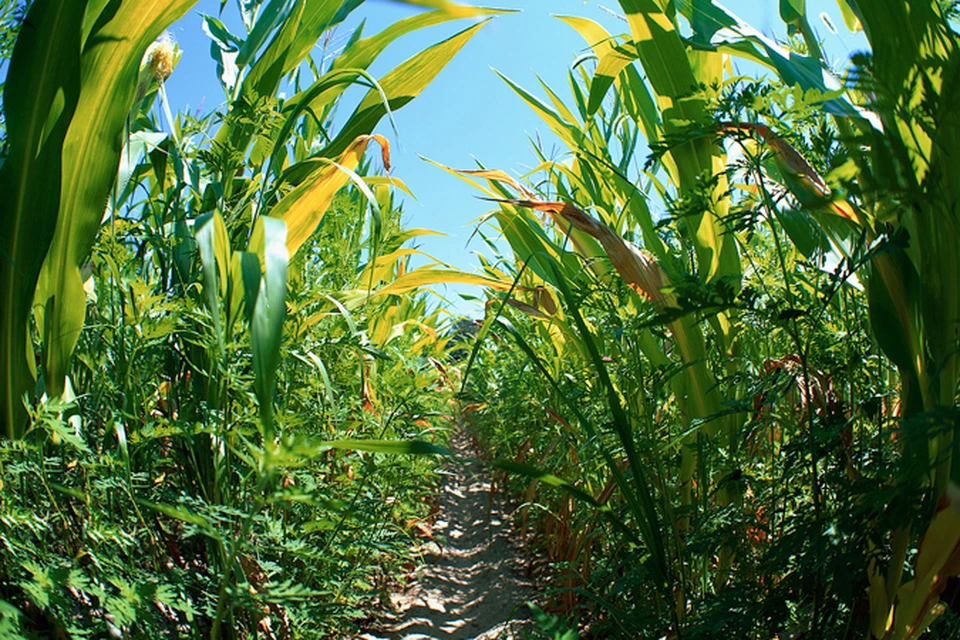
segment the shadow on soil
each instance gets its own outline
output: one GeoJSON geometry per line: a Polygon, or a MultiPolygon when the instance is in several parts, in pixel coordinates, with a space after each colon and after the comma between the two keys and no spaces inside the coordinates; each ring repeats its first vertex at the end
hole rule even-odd
{"type": "MultiPolygon", "coordinates": [[[[396,614],[392,623],[360,637],[369,640],[382,638],[416,640],[432,638],[473,639],[515,638],[528,623],[528,608],[523,604],[534,596],[533,586],[525,576],[518,549],[511,541],[512,532],[499,500],[491,499],[489,475],[479,464],[464,465],[450,464],[440,497],[438,517],[432,528],[433,540],[420,547],[425,562],[417,580],[404,591],[390,596],[396,614]]],[[[451,446],[458,456],[474,456],[474,451],[466,435],[461,432],[454,436],[451,446]]]]}

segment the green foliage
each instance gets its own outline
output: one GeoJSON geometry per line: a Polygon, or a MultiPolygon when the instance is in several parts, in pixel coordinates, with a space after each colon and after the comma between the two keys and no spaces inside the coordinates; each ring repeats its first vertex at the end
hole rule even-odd
{"type": "MultiPolygon", "coordinates": [[[[12,55],[15,43],[30,3],[24,3],[19,0],[3,0],[0,4],[0,69],[8,68],[10,59],[12,55]]],[[[7,156],[7,136],[5,115],[0,111],[0,161],[7,156]]],[[[2,93],[5,82],[0,84],[0,93],[2,93]]]]}
{"type": "MultiPolygon", "coordinates": [[[[223,51],[235,46],[243,80],[229,87],[222,111],[199,116],[170,113],[162,82],[179,58],[173,47],[140,61],[147,43],[188,4],[155,2],[147,15],[136,2],[110,3],[110,13],[94,20],[101,4],[77,2],[70,11],[35,2],[11,66],[4,105],[14,131],[1,178],[11,187],[4,215],[3,291],[7,306],[0,357],[5,368],[3,422],[7,437],[0,445],[0,633],[28,637],[328,637],[347,634],[386,593],[397,568],[409,555],[412,524],[427,516],[435,455],[444,454],[449,385],[440,314],[414,286],[392,295],[381,290],[412,270],[407,242],[424,231],[404,231],[389,187],[402,182],[382,175],[363,155],[372,128],[400,102],[332,129],[331,114],[345,88],[359,82],[385,101],[394,90],[410,101],[480,28],[479,24],[424,52],[378,81],[365,71],[387,43],[418,28],[491,11],[450,5],[368,38],[353,37],[334,71],[312,59],[314,42],[360,4],[297,1],[278,14],[279,3],[239,2],[247,34],[230,35],[211,17],[215,60],[230,64],[223,51]],[[67,90],[62,121],[28,109],[67,90]],[[128,38],[109,37],[135,14],[147,19],[128,38]],[[282,82],[309,86],[285,101],[274,96],[282,82]],[[343,155],[322,148],[345,131],[351,136],[343,155]],[[29,214],[23,206],[32,193],[50,197],[29,214]],[[111,107],[89,122],[97,95],[111,107]],[[39,157],[26,152],[32,136],[42,139],[39,157]],[[45,46],[50,56],[30,56],[45,46]]],[[[378,135],[384,168],[389,169],[389,144],[378,135]]]]}
{"type": "Polygon", "coordinates": [[[941,277],[920,278],[925,268],[953,274],[953,213],[943,213],[941,195],[952,191],[949,169],[935,169],[954,129],[948,108],[957,38],[933,7],[913,12],[903,3],[851,3],[881,56],[863,58],[853,87],[828,91],[828,74],[801,2],[781,2],[781,13],[795,38],[792,53],[739,22],[714,3],[621,2],[631,35],[613,38],[587,19],[562,18],[585,37],[599,60],[593,73],[582,63],[569,74],[573,99],[569,106],[546,86],[547,101],[509,82],[568,147],[566,159],[546,159],[523,186],[500,172],[463,174],[487,179],[492,197],[518,192],[523,200],[503,200],[494,219],[511,250],[492,261],[517,277],[509,297],[490,291],[486,342],[476,350],[466,389],[472,423],[525,503],[522,517],[554,568],[555,612],[593,611],[592,633],[605,637],[917,637],[941,609],[935,600],[956,568],[958,518],[945,491],[954,458],[957,334],[941,327],[958,321],[952,284],[941,277]],[[768,66],[778,77],[754,81],[724,76],[718,54],[735,53],[768,66]],[[875,128],[857,107],[873,109],[885,126],[875,128]],[[692,39],[680,37],[681,16],[690,21],[692,39]],[[518,207],[528,207],[550,216],[538,219],[518,207]],[[640,495],[651,507],[636,509],[640,495]]]}
{"type": "Polygon", "coordinates": [[[800,0],[783,0],[778,7],[791,39],[785,46],[743,24],[715,2],[621,0],[630,34],[613,36],[591,20],[563,17],[585,39],[596,57],[569,72],[571,101],[504,80],[567,147],[565,158],[548,158],[522,184],[501,171],[453,171],[499,204],[489,221],[506,242],[481,274],[460,273],[437,263],[414,269],[409,241],[430,232],[404,229],[391,189],[400,182],[364,154],[375,140],[390,171],[389,141],[371,132],[381,120],[417,96],[485,23],[481,20],[375,77],[367,71],[394,40],[459,17],[484,17],[504,11],[417,0],[408,4],[438,7],[366,36],[360,28],[328,65],[312,48],[362,3],[291,0],[237,2],[245,33],[231,34],[218,18],[204,17],[227,101],[216,113],[172,115],[162,81],[180,59],[174,47],[141,58],[146,45],[191,2],[33,2],[0,4],[0,65],[10,58],[4,90],[5,160],[0,170],[0,637],[134,637],[270,638],[346,636],[386,600],[419,520],[428,516],[436,456],[444,456],[453,391],[458,386],[463,417],[492,456],[499,480],[521,499],[519,530],[548,560],[551,603],[532,609],[541,637],[915,638],[956,636],[956,567],[960,566],[958,219],[951,150],[957,147],[960,58],[953,3],[843,0],[845,22],[866,32],[870,51],[857,55],[846,86],[835,84],[800,0]],[[487,318],[446,328],[420,287],[450,281],[488,285],[487,318]],[[750,79],[729,76],[723,55],[749,58],[774,76],[750,79]],[[349,86],[368,91],[339,130],[331,118],[349,86]]]}

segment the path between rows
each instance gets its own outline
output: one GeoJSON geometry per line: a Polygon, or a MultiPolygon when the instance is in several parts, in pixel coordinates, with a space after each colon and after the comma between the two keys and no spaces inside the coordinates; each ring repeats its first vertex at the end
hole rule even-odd
{"type": "MultiPolygon", "coordinates": [[[[509,520],[509,507],[496,495],[492,498],[489,472],[480,464],[447,463],[441,489],[437,518],[430,529],[435,541],[424,540],[417,551],[425,563],[418,571],[418,577],[404,591],[390,595],[395,614],[379,631],[360,636],[367,640],[391,639],[418,640],[437,638],[490,640],[518,638],[522,628],[529,623],[526,602],[534,596],[533,584],[525,575],[520,549],[513,541],[515,535],[509,520]]],[[[451,447],[459,458],[476,458],[476,452],[469,438],[461,429],[453,435],[451,447]]]]}

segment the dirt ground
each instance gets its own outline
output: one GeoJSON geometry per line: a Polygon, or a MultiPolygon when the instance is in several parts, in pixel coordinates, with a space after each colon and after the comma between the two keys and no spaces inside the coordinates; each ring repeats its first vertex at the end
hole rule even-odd
{"type": "MultiPolygon", "coordinates": [[[[473,639],[518,638],[529,623],[526,602],[534,596],[533,585],[525,575],[519,548],[511,540],[513,535],[508,508],[496,495],[491,497],[490,477],[486,469],[477,463],[466,464],[451,462],[445,466],[446,475],[441,490],[438,515],[430,530],[434,540],[425,539],[418,549],[423,561],[416,578],[404,591],[391,594],[391,603],[396,613],[381,629],[359,636],[364,640],[396,639],[421,640],[432,638],[473,639]]],[[[451,446],[459,458],[474,458],[475,452],[467,435],[461,432],[454,435],[451,446]]]]}

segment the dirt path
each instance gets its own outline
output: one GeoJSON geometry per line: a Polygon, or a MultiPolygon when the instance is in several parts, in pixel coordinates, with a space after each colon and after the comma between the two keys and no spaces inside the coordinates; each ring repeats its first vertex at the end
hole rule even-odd
{"type": "MultiPolygon", "coordinates": [[[[446,466],[447,477],[441,489],[438,515],[431,532],[436,541],[424,541],[419,550],[425,564],[418,572],[419,578],[403,592],[392,595],[391,600],[396,612],[395,622],[375,633],[360,636],[368,640],[384,638],[411,640],[423,640],[431,638],[475,639],[514,638],[527,623],[528,610],[523,604],[534,595],[531,582],[525,578],[519,551],[511,542],[512,531],[505,505],[497,498],[491,502],[489,473],[479,464],[464,465],[451,463],[446,466]]],[[[467,436],[461,431],[453,436],[451,446],[459,457],[475,457],[475,451],[467,436]]]]}

